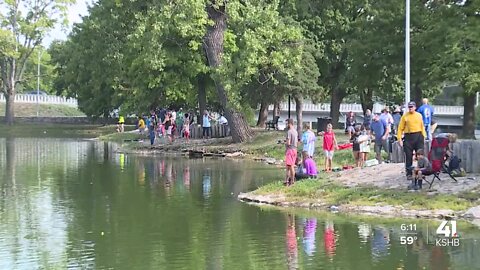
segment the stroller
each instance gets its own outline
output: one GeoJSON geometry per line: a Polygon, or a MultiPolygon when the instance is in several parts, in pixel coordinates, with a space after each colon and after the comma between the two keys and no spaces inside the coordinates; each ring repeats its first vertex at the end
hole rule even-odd
{"type": "Polygon", "coordinates": [[[451,174],[451,170],[447,166],[445,162],[447,161],[449,157],[447,152],[449,145],[449,139],[445,137],[435,137],[432,141],[430,150],[428,154],[428,159],[430,160],[432,169],[430,173],[425,175],[433,175],[433,178],[429,181],[425,179],[425,180],[429,185],[430,190],[435,180],[441,181],[440,176],[439,178],[440,173],[444,172],[448,173],[451,178],[456,182],[458,182],[456,178],[451,174]]]}

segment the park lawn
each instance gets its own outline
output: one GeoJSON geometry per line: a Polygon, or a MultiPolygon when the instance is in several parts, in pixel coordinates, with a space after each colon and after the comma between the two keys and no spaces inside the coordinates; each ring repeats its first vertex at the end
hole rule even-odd
{"type": "Polygon", "coordinates": [[[401,206],[407,209],[425,209],[429,210],[442,209],[449,209],[455,211],[465,210],[476,205],[478,193],[472,191],[455,195],[443,194],[430,195],[422,192],[410,192],[398,190],[388,190],[370,186],[352,187],[348,187],[337,184],[333,181],[327,179],[324,174],[320,179],[305,180],[297,181],[293,186],[285,187],[280,181],[264,185],[251,193],[255,195],[282,195],[286,197],[286,200],[294,202],[297,201],[303,202],[308,201],[316,202],[320,201],[329,205],[344,205],[361,206],[388,205],[401,206]]]}
{"type": "MultiPolygon", "coordinates": [[[[63,105],[51,104],[39,104],[39,116],[42,117],[85,117],[85,114],[76,108],[68,106],[63,105]]],[[[37,116],[37,105],[33,103],[15,103],[15,116],[20,117],[32,117],[37,116]]],[[[0,115],[5,115],[5,111],[6,103],[0,103],[0,115]]]]}

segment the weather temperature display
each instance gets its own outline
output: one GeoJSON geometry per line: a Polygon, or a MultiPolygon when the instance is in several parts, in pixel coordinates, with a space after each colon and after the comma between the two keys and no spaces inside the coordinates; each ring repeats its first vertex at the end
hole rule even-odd
{"type": "Polygon", "coordinates": [[[405,245],[410,245],[414,243],[418,238],[417,233],[417,225],[415,224],[401,224],[400,229],[401,230],[400,237],[400,244],[405,245]]]}

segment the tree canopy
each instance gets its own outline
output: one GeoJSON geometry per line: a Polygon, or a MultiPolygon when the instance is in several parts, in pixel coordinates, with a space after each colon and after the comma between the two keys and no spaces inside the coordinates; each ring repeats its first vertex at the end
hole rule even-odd
{"type": "Polygon", "coordinates": [[[62,22],[66,17],[66,8],[75,0],[39,0],[35,1],[17,0],[7,0],[0,4],[0,69],[1,91],[6,96],[7,104],[5,114],[7,123],[12,124],[14,120],[14,97],[17,91],[17,87],[25,83],[24,75],[27,69],[27,63],[32,61],[31,57],[36,48],[39,47],[45,36],[58,22],[62,22]]]}
{"type": "MultiPolygon", "coordinates": [[[[101,0],[94,4],[82,23],[76,25],[67,41],[53,44],[49,50],[58,75],[55,84],[57,91],[78,97],[81,109],[90,116],[101,116],[118,107],[126,113],[134,113],[154,107],[181,104],[194,108],[205,103],[220,106],[223,111],[243,112],[261,107],[263,111],[271,104],[283,100],[288,94],[299,100],[330,101],[333,121],[338,121],[340,103],[347,97],[371,109],[375,99],[389,104],[402,102],[404,86],[405,6],[404,1],[325,0],[320,3],[309,0],[268,0],[254,1],[189,0],[127,1],[101,0]]],[[[469,95],[478,91],[480,85],[478,48],[479,36],[479,3],[472,1],[413,1],[411,8],[412,17],[411,28],[412,89],[415,100],[436,95],[445,81],[458,82],[469,95]]],[[[9,46],[8,39],[2,39],[0,46],[9,46]]]]}

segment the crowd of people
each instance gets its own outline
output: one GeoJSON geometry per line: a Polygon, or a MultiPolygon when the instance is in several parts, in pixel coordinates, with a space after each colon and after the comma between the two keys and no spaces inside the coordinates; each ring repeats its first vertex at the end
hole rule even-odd
{"type": "MultiPolygon", "coordinates": [[[[138,118],[136,126],[138,132],[142,138],[148,136],[151,145],[154,145],[156,138],[165,138],[171,144],[175,139],[180,137],[189,142],[192,129],[200,119],[200,121],[202,128],[202,139],[209,139],[211,136],[212,121],[216,121],[219,125],[227,125],[228,123],[227,119],[221,114],[217,117],[205,110],[201,116],[196,114],[192,111],[184,112],[182,108],[178,110],[161,108],[162,109],[151,110],[149,114],[141,114],[138,118]]],[[[117,132],[124,132],[124,124],[125,122],[123,116],[120,115],[117,127],[117,132]]]]}
{"type": "MultiPolygon", "coordinates": [[[[346,145],[339,145],[333,131],[333,126],[329,123],[324,130],[315,134],[307,123],[304,127],[304,131],[300,140],[292,119],[287,120],[288,128],[287,137],[285,141],[286,148],[285,159],[287,172],[284,185],[291,185],[298,179],[316,177],[317,171],[313,158],[314,154],[316,135],[323,137],[323,152],[325,160],[324,172],[332,172],[334,151],[339,149],[352,148],[353,156],[355,162],[354,167],[364,167],[370,152],[370,144],[374,145],[375,158],[377,163],[390,162],[389,158],[384,161],[382,157],[382,151],[387,153],[388,158],[392,152],[393,142],[398,141],[398,145],[404,149],[405,157],[406,179],[410,181],[409,189],[421,189],[424,176],[432,173],[431,166],[424,149],[425,140],[432,140],[432,136],[437,125],[433,119],[434,113],[433,107],[429,105],[428,99],[424,98],[418,110],[415,102],[409,102],[406,111],[402,111],[400,106],[395,107],[392,115],[389,107],[385,107],[380,113],[372,113],[368,108],[365,112],[362,121],[357,121],[356,115],[352,112],[347,113],[345,120],[345,132],[348,136],[350,143],[346,145]],[[301,158],[297,157],[297,143],[303,144],[301,158]],[[414,157],[418,161],[416,167],[412,166],[414,157]]],[[[454,142],[457,137],[453,134],[442,134],[438,136],[448,136],[449,142],[454,142]]]]}

